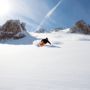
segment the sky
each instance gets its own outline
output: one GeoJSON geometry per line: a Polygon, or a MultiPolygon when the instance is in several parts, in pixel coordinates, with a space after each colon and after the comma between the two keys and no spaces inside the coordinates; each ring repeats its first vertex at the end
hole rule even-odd
{"type": "MultiPolygon", "coordinates": [[[[90,0],[62,0],[60,4],[54,11],[44,22],[42,26],[46,28],[54,28],[63,27],[67,28],[72,26],[77,21],[82,19],[86,21],[89,25],[90,23],[90,19],[89,21],[90,13],[90,0]]],[[[8,19],[21,19],[22,17],[22,20],[27,18],[29,24],[29,20],[30,20],[34,21],[37,25],[41,25],[39,24],[44,20],[46,16],[57,4],[60,0],[22,0],[24,1],[20,0],[8,0],[8,2],[11,7],[10,12],[1,17],[0,15],[0,21],[4,21],[8,19]]],[[[2,0],[0,2],[1,3],[2,3],[3,5],[2,0]]],[[[3,0],[4,1],[6,2],[6,0],[3,0]]]]}

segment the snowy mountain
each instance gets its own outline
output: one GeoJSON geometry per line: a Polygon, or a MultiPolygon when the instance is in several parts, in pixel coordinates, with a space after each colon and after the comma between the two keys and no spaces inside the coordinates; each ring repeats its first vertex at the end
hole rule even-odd
{"type": "Polygon", "coordinates": [[[77,21],[73,27],[72,27],[70,31],[73,33],[77,33],[90,34],[90,25],[88,24],[83,20],[78,20],[80,21],[77,21]]]}
{"type": "Polygon", "coordinates": [[[26,24],[25,23],[20,21],[21,20],[8,20],[5,24],[0,27],[0,43],[4,43],[2,42],[6,43],[19,44],[29,44],[33,42],[33,40],[37,39],[36,38],[30,35],[27,30],[26,28],[26,24]]]}
{"type": "Polygon", "coordinates": [[[59,28],[55,28],[50,30],[49,32],[57,32],[61,30],[64,30],[64,28],[60,27],[59,28]]]}
{"type": "Polygon", "coordinates": [[[90,50],[90,37],[89,35],[73,34],[65,32],[65,31],[69,31],[67,30],[63,31],[48,33],[30,33],[31,38],[28,41],[28,38],[20,39],[19,40],[20,45],[14,43],[17,43],[17,40],[12,41],[14,40],[4,42],[0,44],[0,86],[0,90],[90,90],[90,69],[89,71],[90,65],[90,54],[89,56],[90,50]],[[48,37],[52,45],[48,45],[48,44],[44,47],[37,47],[37,43],[43,38],[46,38],[44,37],[48,37]],[[27,44],[21,44],[22,41],[25,41],[29,43],[27,44]]]}
{"type": "Polygon", "coordinates": [[[26,24],[22,22],[22,23],[18,20],[8,20],[5,24],[1,26],[0,31],[0,40],[4,40],[13,39],[18,39],[23,38],[27,35],[24,34],[28,33],[26,30],[25,25],[26,24]]]}

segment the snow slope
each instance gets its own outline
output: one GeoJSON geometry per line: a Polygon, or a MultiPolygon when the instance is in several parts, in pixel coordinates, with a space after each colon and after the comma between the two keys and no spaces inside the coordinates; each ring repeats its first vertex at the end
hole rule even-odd
{"type": "MultiPolygon", "coordinates": [[[[90,90],[90,47],[90,36],[86,35],[88,36],[77,34],[71,34],[61,31],[60,32],[56,32],[41,34],[34,33],[30,33],[30,34],[37,39],[34,39],[32,38],[34,41],[32,46],[31,42],[30,44],[26,44],[22,43],[22,44],[16,44],[18,41],[12,41],[14,40],[9,41],[10,42],[17,42],[15,43],[11,43],[5,42],[0,44],[0,90],[90,90]],[[49,47],[48,43],[46,47],[37,47],[35,44],[38,42],[35,40],[40,40],[42,38],[46,38],[44,37],[48,37],[52,43],[51,47],[50,45],[49,47]]],[[[26,41],[29,42],[27,39],[26,37],[26,41]]],[[[21,40],[20,42],[20,39],[19,42],[19,43],[23,41],[21,40]]]]}

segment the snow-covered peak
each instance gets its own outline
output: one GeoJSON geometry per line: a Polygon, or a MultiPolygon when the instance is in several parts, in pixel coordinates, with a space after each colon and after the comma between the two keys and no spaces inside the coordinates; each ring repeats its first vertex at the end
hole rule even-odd
{"type": "Polygon", "coordinates": [[[12,39],[17,39],[25,37],[25,33],[22,32],[26,32],[25,23],[22,22],[22,23],[18,20],[8,20],[5,24],[1,26],[0,31],[0,40],[10,39],[14,38],[12,39]]]}
{"type": "Polygon", "coordinates": [[[72,27],[70,31],[73,33],[77,33],[90,34],[90,25],[89,25],[83,20],[79,20],[81,21],[76,22],[74,26],[72,27]]]}

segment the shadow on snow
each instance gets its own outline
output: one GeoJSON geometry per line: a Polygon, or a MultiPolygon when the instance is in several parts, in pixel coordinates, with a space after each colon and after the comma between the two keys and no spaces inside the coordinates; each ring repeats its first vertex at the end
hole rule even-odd
{"type": "Polygon", "coordinates": [[[14,40],[16,39],[3,40],[0,41],[0,44],[5,44],[18,45],[31,45],[33,42],[34,41],[38,39],[36,38],[35,37],[30,35],[31,34],[27,34],[26,37],[20,39],[14,40]]]}

